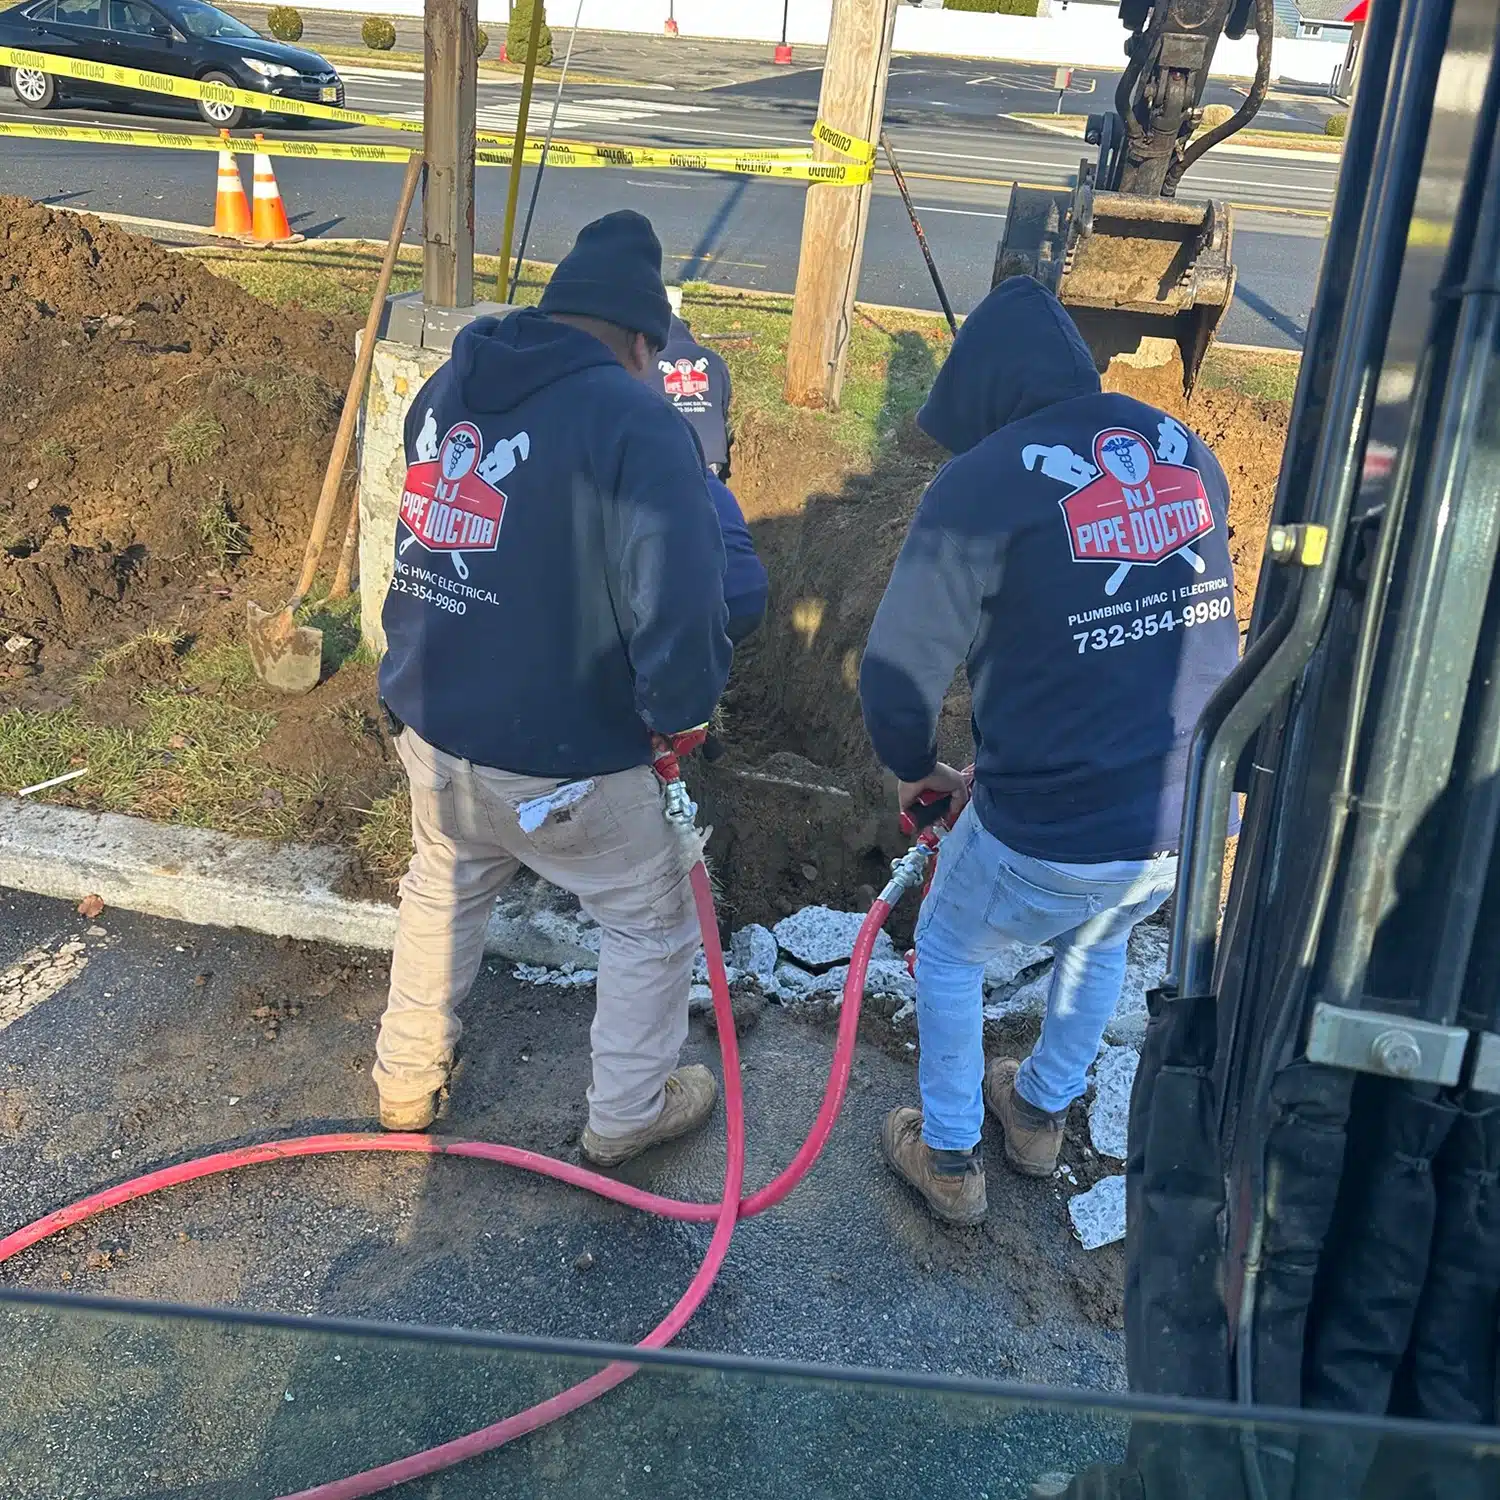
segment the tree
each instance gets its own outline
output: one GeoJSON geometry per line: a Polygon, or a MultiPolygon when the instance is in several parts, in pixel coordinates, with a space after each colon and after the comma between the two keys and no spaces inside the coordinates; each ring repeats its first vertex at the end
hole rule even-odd
{"type": "Polygon", "coordinates": [[[508,61],[523,65],[527,63],[533,4],[542,11],[538,40],[536,61],[538,66],[547,66],[553,61],[553,42],[551,33],[546,21],[544,0],[515,0],[509,21],[506,44],[508,61]]]}

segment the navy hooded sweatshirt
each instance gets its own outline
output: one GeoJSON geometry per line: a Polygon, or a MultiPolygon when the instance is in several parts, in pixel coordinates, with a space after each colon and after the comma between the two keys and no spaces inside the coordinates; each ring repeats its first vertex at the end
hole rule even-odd
{"type": "Polygon", "coordinates": [[[565,779],[610,773],[649,762],[649,731],[671,734],[707,722],[725,684],[733,651],[725,633],[724,545],[697,447],[686,427],[593,336],[527,309],[503,319],[479,318],[458,334],[451,359],[420,390],[406,421],[407,472],[396,532],[394,573],[382,616],[388,647],[380,672],[381,694],[397,717],[438,748],[480,764],[522,774],[565,779]]]}
{"type": "Polygon", "coordinates": [[[870,632],[859,679],[865,721],[881,761],[904,781],[920,780],[934,769],[938,713],[957,666],[964,662],[972,694],[976,812],[985,828],[1018,853],[1055,862],[1088,863],[1145,858],[1178,846],[1187,749],[1200,710],[1239,656],[1227,528],[1228,487],[1219,464],[1199,439],[1163,412],[1120,394],[1103,394],[1088,347],[1057,299],[1030,278],[1017,276],[996,287],[966,320],[917,420],[927,433],[955,454],[923,496],[870,632]]]}
{"type": "Polygon", "coordinates": [[[648,380],[692,426],[702,447],[705,461],[720,478],[728,475],[731,439],[727,425],[732,388],[728,367],[720,355],[696,342],[681,317],[672,317],[669,341],[656,360],[654,371],[648,373],[648,380]]]}
{"type": "Polygon", "coordinates": [[[768,574],[757,553],[738,501],[728,486],[713,476],[708,477],[708,487],[719,520],[726,556],[724,591],[728,613],[731,619],[763,614],[768,596],[768,574]]]}

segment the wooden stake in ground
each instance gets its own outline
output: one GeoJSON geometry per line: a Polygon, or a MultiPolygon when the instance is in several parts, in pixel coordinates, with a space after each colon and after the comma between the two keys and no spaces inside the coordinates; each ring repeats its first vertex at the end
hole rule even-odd
{"type": "Polygon", "coordinates": [[[496,298],[502,301],[506,300],[510,279],[510,263],[519,193],[520,178],[544,7],[541,0],[534,0],[514,140],[502,237],[500,263],[496,279],[496,298]]]}
{"type": "Polygon", "coordinates": [[[423,300],[427,306],[453,308],[473,305],[474,191],[477,79],[477,0],[424,0],[424,142],[427,169],[424,198],[423,300]]]}
{"type": "MultiPolygon", "coordinates": [[[[807,191],[794,309],[787,359],[786,398],[791,404],[836,409],[840,399],[872,188],[869,183],[856,187],[811,183],[807,191]]],[[[834,0],[818,117],[831,127],[865,143],[878,139],[884,104],[897,0],[834,0]]],[[[847,158],[819,140],[814,149],[819,160],[846,162],[847,158]]]]}

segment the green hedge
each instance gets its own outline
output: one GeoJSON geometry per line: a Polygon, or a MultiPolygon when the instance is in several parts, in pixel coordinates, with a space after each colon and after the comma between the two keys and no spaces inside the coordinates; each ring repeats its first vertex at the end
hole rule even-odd
{"type": "Polygon", "coordinates": [[[482,27],[476,27],[475,38],[476,55],[482,56],[488,47],[490,38],[488,32],[482,27]]]}
{"type": "Polygon", "coordinates": [[[1325,135],[1337,138],[1343,138],[1346,134],[1348,122],[1348,113],[1340,113],[1332,116],[1325,122],[1324,131],[1325,135]]]}
{"type": "Polygon", "coordinates": [[[1039,0],[944,0],[943,8],[960,11],[977,12],[1029,17],[1037,17],[1039,8],[1039,0]]]}
{"type": "Polygon", "coordinates": [[[267,12],[267,26],[274,38],[287,43],[294,43],[300,40],[304,31],[303,20],[298,11],[290,6],[274,6],[267,12]]]}
{"type": "Polygon", "coordinates": [[[507,33],[506,52],[508,62],[523,65],[528,61],[527,52],[534,3],[542,7],[542,19],[538,37],[537,66],[549,66],[553,59],[553,40],[546,18],[543,0],[514,0],[507,33]]]}
{"type": "Polygon", "coordinates": [[[362,22],[361,35],[366,46],[373,50],[391,50],[394,46],[396,38],[396,31],[392,22],[384,17],[368,17],[362,22]]]}

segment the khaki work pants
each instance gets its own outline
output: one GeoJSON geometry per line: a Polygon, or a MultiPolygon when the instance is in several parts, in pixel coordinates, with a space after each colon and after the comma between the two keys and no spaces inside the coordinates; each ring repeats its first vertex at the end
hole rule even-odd
{"type": "Polygon", "coordinates": [[[689,880],[694,848],[666,823],[654,773],[646,766],[595,778],[594,790],[529,833],[521,829],[517,806],[550,792],[560,783],[480,766],[437,750],[408,728],[395,741],[411,786],[414,857],[403,880],[388,1002],[379,1033],[373,1076],[383,1100],[407,1103],[441,1088],[461,1027],[454,1008],[466,997],[481,964],[486,926],[496,897],[523,865],[576,896],[602,929],[595,1016],[591,1032],[593,1074],[588,1094],[590,1127],[602,1137],[624,1136],[655,1119],[663,1104],[663,1086],[687,1035],[690,974],[700,938],[689,880]]]}

